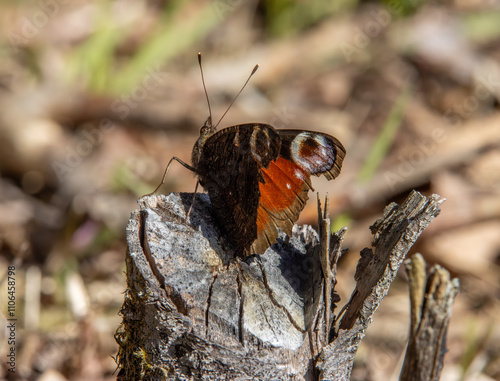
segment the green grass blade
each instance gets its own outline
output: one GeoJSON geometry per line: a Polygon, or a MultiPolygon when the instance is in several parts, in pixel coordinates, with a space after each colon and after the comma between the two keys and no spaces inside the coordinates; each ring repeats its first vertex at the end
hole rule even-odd
{"type": "Polygon", "coordinates": [[[358,175],[358,180],[361,182],[367,182],[373,177],[377,169],[387,153],[391,145],[404,117],[405,109],[410,99],[412,94],[411,90],[412,88],[409,84],[405,84],[390,113],[371,150],[365,160],[365,162],[358,175]]]}

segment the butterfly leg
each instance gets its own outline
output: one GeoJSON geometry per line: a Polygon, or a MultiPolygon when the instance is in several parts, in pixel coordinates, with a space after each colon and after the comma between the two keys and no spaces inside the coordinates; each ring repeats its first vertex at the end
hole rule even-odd
{"type": "Polygon", "coordinates": [[[192,202],[184,220],[185,223],[189,217],[190,214],[192,210],[195,200],[199,183],[199,179],[196,183],[195,189],[193,195],[192,202]]]}
{"type": "Polygon", "coordinates": [[[162,179],[160,183],[155,189],[154,191],[143,196],[143,197],[148,196],[150,196],[156,193],[160,187],[164,184],[167,172],[172,162],[175,160],[189,170],[195,173],[196,173],[196,169],[183,161],[176,157],[172,157],[169,162],[165,169],[162,179]]]}

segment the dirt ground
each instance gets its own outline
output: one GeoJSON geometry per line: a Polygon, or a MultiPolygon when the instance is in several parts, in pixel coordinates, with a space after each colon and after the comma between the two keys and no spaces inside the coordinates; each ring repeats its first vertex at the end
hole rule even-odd
{"type": "MultiPolygon", "coordinates": [[[[314,178],[314,188],[323,196],[328,192],[335,228],[348,227],[345,245],[349,250],[340,263],[338,292],[345,301],[354,286],[353,276],[360,249],[371,244],[370,227],[389,202],[401,202],[413,188],[427,195],[437,193],[446,199],[440,215],[421,236],[412,252],[421,252],[428,263],[444,265],[461,283],[448,333],[448,346],[442,380],[500,380],[500,77],[500,2],[479,0],[358,2],[350,1],[237,1],[47,0],[19,2],[0,0],[0,318],[0,380],[115,380],[117,345],[113,336],[121,321],[119,314],[125,288],[125,226],[138,197],[155,189],[171,156],[190,162],[192,147],[208,114],[196,53],[202,52],[205,80],[215,121],[219,120],[257,62],[261,66],[222,121],[220,127],[249,122],[269,123],[276,127],[322,131],[337,137],[348,150],[341,175],[334,182],[314,178]],[[15,374],[9,371],[9,340],[15,332],[15,374]],[[15,303],[9,304],[9,287],[15,287],[15,303]],[[9,318],[17,319],[11,331],[9,318]]],[[[376,315],[358,354],[352,380],[397,380],[408,336],[409,308],[406,276],[402,270],[376,315]]],[[[173,164],[161,193],[194,191],[196,178],[180,165],[173,164]]],[[[316,224],[316,197],[312,193],[298,223],[316,224]]]]}

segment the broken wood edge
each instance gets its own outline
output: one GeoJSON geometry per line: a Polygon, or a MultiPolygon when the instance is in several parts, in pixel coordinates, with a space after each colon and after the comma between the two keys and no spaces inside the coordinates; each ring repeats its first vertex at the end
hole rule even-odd
{"type": "Polygon", "coordinates": [[[324,348],[318,359],[316,366],[319,371],[319,380],[349,380],[355,355],[376,310],[387,293],[391,284],[395,278],[404,258],[421,233],[440,212],[440,206],[445,200],[439,196],[435,194],[427,198],[418,192],[412,191],[401,207],[394,203],[385,208],[383,216],[374,223],[370,228],[374,236],[374,240],[371,248],[366,248],[361,251],[361,258],[358,263],[355,276],[356,286],[346,307],[343,316],[339,317],[340,321],[339,326],[335,339],[324,348]]]}
{"type": "Polygon", "coordinates": [[[438,265],[433,265],[426,274],[426,263],[422,255],[418,253],[405,261],[406,272],[409,278],[409,285],[411,314],[410,335],[400,377],[404,381],[413,381],[436,380],[440,378],[446,348],[447,330],[452,312],[452,304],[460,288],[459,279],[450,277],[450,272],[438,265]]]}

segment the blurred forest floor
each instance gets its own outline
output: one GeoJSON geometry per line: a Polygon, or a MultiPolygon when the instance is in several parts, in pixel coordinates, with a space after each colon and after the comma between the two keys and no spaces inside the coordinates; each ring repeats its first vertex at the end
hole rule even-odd
{"type": "MultiPolygon", "coordinates": [[[[138,197],[153,190],[172,155],[188,162],[200,128],[208,115],[196,54],[203,52],[205,78],[215,120],[219,119],[257,62],[261,67],[220,125],[262,121],[278,128],[300,128],[327,132],[337,137],[347,149],[345,164],[338,180],[313,179],[316,190],[330,197],[335,227],[349,226],[345,246],[350,249],[340,263],[338,292],[345,302],[354,286],[353,276],[360,249],[371,244],[369,228],[389,202],[401,202],[412,189],[445,197],[442,212],[414,247],[430,263],[439,263],[460,279],[462,287],[454,305],[442,380],[500,380],[500,78],[500,2],[479,0],[358,2],[352,1],[227,1],[47,0],[19,2],[0,0],[0,299],[1,303],[0,380],[115,380],[117,345],[113,336],[121,321],[119,313],[126,287],[124,272],[126,223],[138,197]],[[16,294],[16,374],[8,372],[7,266],[14,266],[16,294]]],[[[397,380],[405,348],[409,324],[406,276],[403,270],[375,317],[357,357],[352,380],[397,380]]],[[[194,191],[195,178],[182,166],[173,164],[161,193],[194,191]]],[[[298,222],[316,224],[315,195],[310,193],[311,200],[298,222]]]]}

